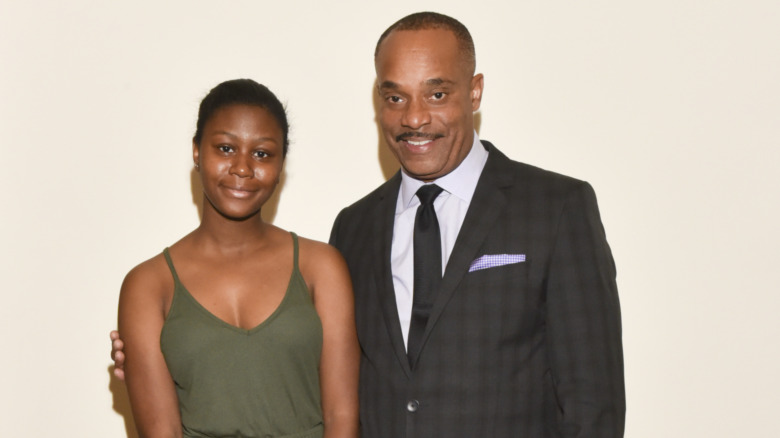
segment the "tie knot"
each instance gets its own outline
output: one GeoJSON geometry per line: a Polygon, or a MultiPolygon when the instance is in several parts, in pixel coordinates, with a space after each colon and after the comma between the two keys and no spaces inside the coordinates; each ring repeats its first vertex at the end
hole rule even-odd
{"type": "Polygon", "coordinates": [[[431,205],[438,196],[443,190],[442,188],[435,184],[430,184],[421,186],[416,193],[416,195],[420,200],[422,205],[431,205]]]}

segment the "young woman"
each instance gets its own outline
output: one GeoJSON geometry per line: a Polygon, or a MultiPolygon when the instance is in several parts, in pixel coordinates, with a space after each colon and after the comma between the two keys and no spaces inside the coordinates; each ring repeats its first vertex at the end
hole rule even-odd
{"type": "Polygon", "coordinates": [[[259,212],[279,182],[288,145],[288,124],[284,107],[270,90],[254,81],[242,79],[220,83],[201,101],[192,152],[195,168],[199,172],[204,192],[203,217],[198,228],[156,256],[132,269],[122,285],[119,306],[119,328],[124,344],[126,382],[137,427],[142,437],[357,437],[357,387],[359,354],[354,324],[352,289],[346,265],[337,251],[325,244],[302,238],[263,221],[259,212]]]}

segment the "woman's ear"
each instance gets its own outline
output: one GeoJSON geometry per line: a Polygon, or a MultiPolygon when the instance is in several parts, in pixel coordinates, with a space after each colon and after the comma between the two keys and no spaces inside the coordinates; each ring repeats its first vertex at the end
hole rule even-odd
{"type": "Polygon", "coordinates": [[[193,156],[194,166],[196,171],[199,171],[199,145],[193,140],[192,144],[193,152],[192,150],[193,156]]]}

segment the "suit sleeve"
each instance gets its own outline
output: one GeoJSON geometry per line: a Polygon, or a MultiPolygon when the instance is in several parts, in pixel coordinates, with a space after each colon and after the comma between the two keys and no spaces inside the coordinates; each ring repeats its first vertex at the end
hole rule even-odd
{"type": "Polygon", "coordinates": [[[548,352],[550,356],[551,372],[559,409],[558,425],[562,437],[601,438],[623,437],[625,418],[625,398],[620,307],[615,279],[616,273],[614,263],[601,221],[594,191],[587,183],[581,183],[576,189],[569,193],[561,211],[547,278],[547,312],[546,316],[548,352]]]}
{"type": "Polygon", "coordinates": [[[338,238],[339,228],[342,217],[345,214],[343,209],[338,215],[334,221],[331,232],[329,240],[330,245],[340,249],[338,245],[338,238]]]}

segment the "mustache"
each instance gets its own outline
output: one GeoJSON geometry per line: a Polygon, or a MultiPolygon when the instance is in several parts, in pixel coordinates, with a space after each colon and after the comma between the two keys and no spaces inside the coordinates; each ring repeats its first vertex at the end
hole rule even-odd
{"type": "Polygon", "coordinates": [[[416,140],[435,140],[444,136],[445,135],[439,134],[433,134],[418,132],[405,132],[396,136],[395,139],[397,142],[400,141],[413,139],[416,140]]]}

